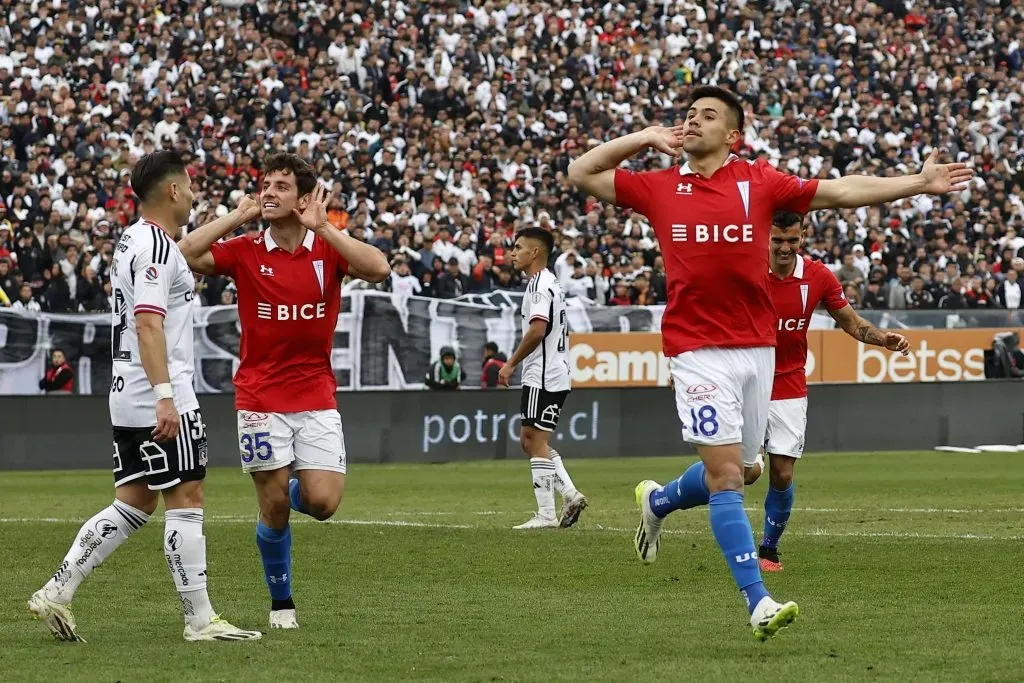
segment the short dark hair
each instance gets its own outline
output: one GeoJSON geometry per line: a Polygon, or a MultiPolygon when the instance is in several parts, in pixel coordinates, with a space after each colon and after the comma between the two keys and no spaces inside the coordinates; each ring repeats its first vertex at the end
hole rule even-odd
{"type": "Polygon", "coordinates": [[[731,92],[723,88],[716,86],[702,86],[693,90],[691,94],[691,108],[697,100],[704,98],[713,98],[725,103],[735,119],[736,129],[743,131],[745,118],[742,105],[739,99],[731,92]]]}
{"type": "Polygon", "coordinates": [[[803,225],[804,216],[798,213],[792,212],[781,211],[773,213],[772,226],[782,229],[787,229],[797,224],[803,225]]]}
{"type": "Polygon", "coordinates": [[[490,341],[485,344],[484,349],[492,353],[498,353],[499,349],[498,345],[494,341],[490,341]]]}
{"type": "Polygon", "coordinates": [[[290,153],[276,153],[267,157],[263,170],[263,178],[275,171],[284,171],[291,174],[295,177],[299,197],[309,194],[315,189],[318,179],[314,168],[300,156],[290,153]]]}
{"type": "Polygon", "coordinates": [[[554,237],[550,231],[539,227],[529,227],[519,230],[516,234],[516,239],[525,238],[534,239],[542,243],[548,255],[552,253],[554,249],[554,237]]]}
{"type": "Polygon", "coordinates": [[[169,176],[178,173],[187,173],[185,163],[177,152],[166,150],[144,155],[136,164],[132,170],[130,184],[132,191],[144,202],[149,200],[157,186],[169,176]]]}

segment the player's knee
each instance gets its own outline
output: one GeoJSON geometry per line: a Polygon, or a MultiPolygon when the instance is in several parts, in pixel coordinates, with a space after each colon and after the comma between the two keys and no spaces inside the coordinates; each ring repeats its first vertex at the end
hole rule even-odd
{"type": "Polygon", "coordinates": [[[532,456],[532,454],[536,448],[536,435],[533,430],[523,429],[520,435],[520,445],[523,452],[528,456],[532,456]]]}
{"type": "Polygon", "coordinates": [[[787,489],[793,482],[795,458],[776,455],[772,455],[770,459],[770,469],[769,473],[771,486],[777,489],[787,489]]]}
{"type": "Polygon", "coordinates": [[[706,481],[709,491],[713,493],[720,491],[742,491],[744,486],[744,472],[741,465],[734,463],[720,463],[715,468],[707,468],[705,476],[706,481]]]}
{"type": "Polygon", "coordinates": [[[340,499],[314,499],[305,503],[308,511],[311,516],[319,521],[325,521],[329,519],[334,515],[338,508],[340,503],[340,499]]]}
{"type": "Polygon", "coordinates": [[[281,496],[265,496],[260,504],[261,519],[268,526],[275,529],[282,529],[288,522],[290,510],[290,501],[287,495],[281,496]]]}
{"type": "Polygon", "coordinates": [[[169,489],[164,492],[165,504],[168,509],[204,508],[204,489],[202,481],[189,481],[183,482],[169,489]]]}

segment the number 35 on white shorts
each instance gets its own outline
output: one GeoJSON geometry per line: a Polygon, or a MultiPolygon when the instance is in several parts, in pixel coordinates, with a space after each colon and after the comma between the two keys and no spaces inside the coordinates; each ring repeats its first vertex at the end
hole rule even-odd
{"type": "Polygon", "coordinates": [[[335,410],[321,410],[290,413],[273,413],[239,410],[237,416],[239,451],[243,472],[274,470],[290,466],[297,470],[307,469],[346,472],[346,454],[340,414],[335,410]]]}

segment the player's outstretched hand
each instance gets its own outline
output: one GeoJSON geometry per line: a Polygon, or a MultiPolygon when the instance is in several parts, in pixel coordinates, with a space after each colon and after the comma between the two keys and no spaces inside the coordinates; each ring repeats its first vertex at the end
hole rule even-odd
{"type": "Polygon", "coordinates": [[[938,151],[934,148],[924,163],[921,173],[926,183],[924,193],[937,195],[966,189],[974,174],[973,170],[963,163],[940,164],[936,162],[938,151]]]}
{"type": "Polygon", "coordinates": [[[514,367],[507,363],[499,369],[498,376],[498,385],[508,388],[510,385],[510,381],[515,369],[514,367]]]}
{"type": "Polygon", "coordinates": [[[158,443],[171,441],[177,438],[179,432],[180,418],[175,406],[172,398],[158,400],[156,406],[156,413],[157,423],[152,433],[152,440],[158,443]]]}
{"type": "Polygon", "coordinates": [[[883,343],[888,350],[900,352],[904,356],[908,356],[910,352],[910,347],[908,339],[904,336],[900,334],[892,332],[886,332],[884,336],[883,343]]]}
{"type": "Polygon", "coordinates": [[[240,199],[236,208],[246,223],[261,218],[262,214],[261,204],[258,196],[247,194],[240,199]]]}
{"type": "Polygon", "coordinates": [[[683,139],[685,132],[683,124],[671,127],[653,126],[646,128],[644,132],[647,137],[647,145],[663,153],[673,157],[678,157],[682,152],[683,139]]]}
{"type": "Polygon", "coordinates": [[[326,188],[323,184],[318,182],[315,188],[311,193],[310,200],[305,209],[301,213],[297,209],[293,209],[293,213],[303,226],[310,230],[316,230],[328,225],[327,214],[328,193],[326,188]]]}

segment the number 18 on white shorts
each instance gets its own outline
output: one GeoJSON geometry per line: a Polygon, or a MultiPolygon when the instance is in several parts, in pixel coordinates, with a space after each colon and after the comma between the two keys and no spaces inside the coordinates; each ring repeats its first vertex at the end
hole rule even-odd
{"type": "Polygon", "coordinates": [[[346,473],[346,454],[340,414],[335,410],[321,410],[290,413],[272,413],[238,410],[237,416],[239,447],[243,472],[268,471],[294,465],[293,470],[328,470],[342,473],[346,473]]]}
{"type": "Polygon", "coordinates": [[[681,354],[669,359],[679,417],[682,423],[683,438],[690,443],[709,446],[742,443],[744,465],[753,466],[764,441],[775,367],[774,347],[752,347],[748,348],[703,348],[681,354]]]}

